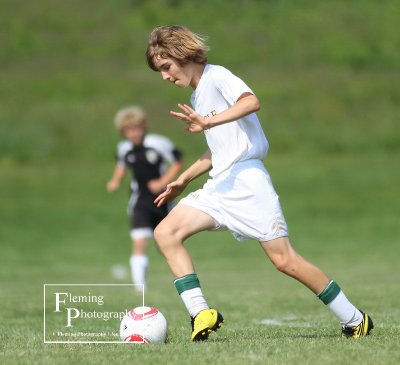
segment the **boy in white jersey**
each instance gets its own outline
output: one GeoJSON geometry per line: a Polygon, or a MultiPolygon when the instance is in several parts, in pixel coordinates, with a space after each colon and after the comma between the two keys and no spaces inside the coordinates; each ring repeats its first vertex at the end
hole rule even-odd
{"type": "Polygon", "coordinates": [[[359,337],[368,335],[373,326],[371,318],[351,304],[335,281],[329,279],[325,273],[296,253],[289,240],[287,227],[277,195],[262,161],[268,151],[268,143],[256,115],[260,106],[257,98],[249,87],[240,79],[223,67],[207,64],[205,39],[180,25],[156,27],[150,35],[146,55],[149,68],[160,72],[163,78],[181,88],[191,87],[193,91],[191,99],[192,107],[179,103],[180,112],[170,111],[171,115],[183,121],[188,132],[195,133],[204,132],[208,146],[207,151],[174,181],[167,185],[167,189],[156,198],[155,203],[160,206],[179,196],[190,182],[208,171],[210,178],[203,187],[184,198],[155,229],[155,238],[175,278],[175,285],[192,319],[192,341],[206,340],[211,332],[217,330],[223,322],[223,316],[214,309],[210,309],[204,297],[191,259],[182,241],[198,232],[208,230],[229,229],[237,240],[256,239],[277,269],[301,282],[320,298],[341,322],[343,337],[359,337]]]}

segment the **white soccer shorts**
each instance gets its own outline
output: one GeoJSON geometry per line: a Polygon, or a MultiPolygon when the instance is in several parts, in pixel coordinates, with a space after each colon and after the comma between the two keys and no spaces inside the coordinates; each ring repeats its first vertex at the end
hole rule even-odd
{"type": "Polygon", "coordinates": [[[268,173],[261,160],[248,160],[236,163],[232,169],[216,178],[207,181],[203,188],[191,193],[186,197],[180,200],[179,204],[185,204],[200,210],[211,216],[216,222],[215,230],[230,230],[238,242],[251,239],[263,242],[288,235],[288,228],[279,202],[279,198],[275,191],[268,173]]]}

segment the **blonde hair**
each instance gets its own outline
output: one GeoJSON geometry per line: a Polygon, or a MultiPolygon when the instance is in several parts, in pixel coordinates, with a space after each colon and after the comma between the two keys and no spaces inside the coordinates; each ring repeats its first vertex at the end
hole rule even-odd
{"type": "Polygon", "coordinates": [[[192,61],[196,63],[203,64],[207,64],[207,57],[206,52],[210,49],[206,44],[206,37],[197,34],[185,27],[180,25],[172,25],[170,26],[163,26],[155,28],[149,36],[148,45],[146,53],[146,57],[149,67],[155,71],[159,71],[155,64],[155,60],[158,58],[173,58],[177,60],[180,65],[184,65],[192,61]]]}
{"type": "Polygon", "coordinates": [[[117,132],[121,134],[123,133],[123,129],[129,127],[140,127],[147,128],[147,115],[141,107],[135,105],[120,109],[115,115],[114,122],[117,132]]]}

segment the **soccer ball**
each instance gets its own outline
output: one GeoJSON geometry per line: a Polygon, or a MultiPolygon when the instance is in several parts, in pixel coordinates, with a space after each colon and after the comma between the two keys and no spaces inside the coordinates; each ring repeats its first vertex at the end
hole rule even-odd
{"type": "Polygon", "coordinates": [[[150,343],[164,343],[166,340],[168,332],[168,327],[166,319],[160,311],[153,307],[142,306],[131,309],[122,319],[120,326],[120,339],[125,342],[141,344],[150,343]]]}

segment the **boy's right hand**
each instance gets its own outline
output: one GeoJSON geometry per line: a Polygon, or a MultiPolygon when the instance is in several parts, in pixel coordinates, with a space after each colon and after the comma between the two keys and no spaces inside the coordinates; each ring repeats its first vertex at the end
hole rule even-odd
{"type": "Polygon", "coordinates": [[[107,184],[107,190],[108,192],[112,192],[118,189],[120,184],[119,181],[114,180],[110,180],[107,184]]]}

